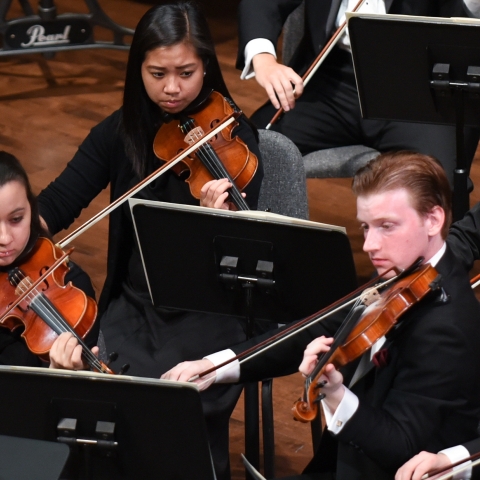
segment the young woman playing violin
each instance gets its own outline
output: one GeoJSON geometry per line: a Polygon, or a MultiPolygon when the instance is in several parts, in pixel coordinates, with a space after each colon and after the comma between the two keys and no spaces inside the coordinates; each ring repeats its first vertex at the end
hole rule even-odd
{"type": "MultiPolygon", "coordinates": [[[[212,89],[228,98],[228,92],[221,74],[206,20],[197,6],[189,1],[154,6],[146,13],[137,25],[129,54],[122,107],[93,128],[63,172],[39,196],[40,213],[52,234],[67,228],[87,205],[109,184],[112,202],[162,165],[152,149],[155,136],[164,123],[190,112],[197,112],[208,98],[212,89]]],[[[243,319],[152,307],[128,206],[124,204],[113,212],[109,219],[109,232],[107,277],[99,302],[99,316],[107,350],[118,352],[118,360],[110,365],[115,372],[125,363],[130,364],[129,375],[159,378],[161,374],[182,360],[198,358],[216,348],[224,348],[245,338],[243,319]]],[[[207,182],[201,189],[200,201],[191,195],[188,183],[170,170],[136,195],[144,199],[221,208],[232,208],[229,196],[230,182],[220,179],[207,182]]],[[[239,386],[221,386],[203,396],[203,405],[209,431],[214,461],[221,457],[223,464],[216,462],[217,478],[228,478],[228,427],[228,419],[240,392],[239,386]],[[216,425],[222,416],[226,419],[220,431],[214,431],[211,421],[216,425]]],[[[82,368],[75,340],[65,335],[60,349],[50,352],[55,366],[82,368]]],[[[243,114],[237,119],[238,125],[233,131],[260,160],[256,134],[243,114]]],[[[256,208],[263,172],[261,161],[244,192],[245,201],[252,210],[256,208]]],[[[169,226],[165,224],[164,234],[169,235],[169,226]]]]}
{"type": "MultiPolygon", "coordinates": [[[[467,272],[452,246],[445,243],[451,219],[450,192],[448,181],[441,165],[431,157],[409,152],[398,152],[379,156],[357,172],[352,186],[357,199],[357,217],[364,232],[364,249],[379,274],[394,275],[390,268],[407,269],[419,256],[440,274],[439,282],[429,279],[425,296],[409,308],[386,335],[379,336],[370,349],[340,369],[332,360],[310,383],[316,393],[315,404],[324,395],[322,402],[328,430],[322,437],[314,458],[306,470],[309,476],[291,478],[353,480],[393,478],[397,469],[407,460],[422,450],[435,452],[476,438],[480,406],[480,352],[478,346],[480,331],[480,307],[470,286],[467,272]]],[[[332,342],[345,316],[337,312],[265,351],[230,368],[225,367],[196,380],[203,389],[211,383],[253,381],[293,373],[299,366],[308,381],[320,355],[331,350],[332,342]]],[[[269,333],[195,362],[184,362],[165,374],[163,378],[187,380],[258,344],[276,332],[269,333]]],[[[386,291],[394,296],[399,282],[386,291]]],[[[400,294],[399,300],[406,304],[409,296],[400,294]]]]}
{"type": "MultiPolygon", "coordinates": [[[[26,263],[31,261],[31,257],[37,252],[35,247],[40,237],[48,238],[49,234],[41,226],[36,199],[33,193],[26,173],[18,160],[7,152],[0,151],[0,272],[2,280],[2,295],[4,299],[15,297],[15,287],[11,286],[8,280],[8,273],[15,267],[21,268],[26,263]]],[[[46,366],[39,356],[32,354],[21,335],[24,331],[21,320],[13,331],[6,328],[0,328],[0,364],[9,365],[34,366],[46,366]]],[[[65,277],[65,283],[71,282],[88,296],[94,298],[95,294],[89,276],[74,263],[69,261],[69,270],[65,277]]],[[[89,347],[95,346],[98,336],[98,322],[92,327],[85,340],[89,347]]],[[[2,311],[6,309],[7,305],[2,305],[2,311]]]]}

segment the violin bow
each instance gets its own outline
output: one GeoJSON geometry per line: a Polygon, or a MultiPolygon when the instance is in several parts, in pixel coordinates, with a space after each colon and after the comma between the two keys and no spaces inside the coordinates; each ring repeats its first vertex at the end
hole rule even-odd
{"type": "Polygon", "coordinates": [[[474,289],[479,285],[480,285],[480,274],[478,274],[478,275],[474,277],[470,280],[471,288],[474,289]]]}
{"type": "Polygon", "coordinates": [[[142,181],[125,193],[86,222],[68,235],[62,240],[57,243],[57,246],[62,249],[86,230],[97,223],[109,214],[115,209],[156,179],[193,152],[234,121],[237,114],[234,112],[224,118],[225,120],[188,148],[183,151],[151,174],[142,181]]]}
{"type": "MultiPolygon", "coordinates": [[[[231,358],[192,377],[187,381],[191,382],[211,373],[226,365],[238,360],[240,364],[251,359],[296,334],[318,322],[323,320],[334,313],[357,301],[360,295],[365,289],[370,287],[382,277],[392,270],[394,270],[394,266],[381,275],[376,277],[352,292],[346,295],[330,305],[298,322],[287,327],[276,335],[272,336],[231,358]]],[[[396,276],[385,281],[376,288],[383,288],[402,277],[414,267],[419,261],[418,259],[413,265],[396,276]]]]}
{"type": "MultiPolygon", "coordinates": [[[[305,73],[302,77],[303,85],[306,86],[331,51],[338,42],[347,27],[347,20],[345,20],[338,28],[305,73]]],[[[269,130],[272,126],[284,112],[283,108],[281,106],[264,129],[269,130]]],[[[365,2],[367,0],[360,0],[351,11],[350,13],[354,13],[358,11],[365,2]]]]}
{"type": "Polygon", "coordinates": [[[422,480],[427,479],[450,470],[459,465],[461,465],[467,462],[472,461],[472,463],[469,463],[458,469],[454,471],[449,471],[440,477],[438,477],[434,480],[445,480],[449,479],[454,475],[480,464],[480,451],[468,457],[458,461],[447,467],[439,469],[434,470],[422,476],[422,480]]]}
{"type": "MultiPolygon", "coordinates": [[[[294,323],[275,335],[244,351],[233,357],[190,378],[188,381],[192,382],[233,362],[239,359],[239,364],[251,359],[290,337],[320,321],[341,309],[357,301],[363,292],[391,271],[398,271],[395,267],[391,267],[381,275],[377,276],[368,282],[328,306],[298,322],[294,323]]],[[[419,257],[410,266],[391,278],[386,280],[382,283],[378,284],[376,288],[384,288],[390,284],[408,275],[417,269],[424,262],[424,257],[419,257]]],[[[341,328],[345,325],[342,323],[341,328]]]]}

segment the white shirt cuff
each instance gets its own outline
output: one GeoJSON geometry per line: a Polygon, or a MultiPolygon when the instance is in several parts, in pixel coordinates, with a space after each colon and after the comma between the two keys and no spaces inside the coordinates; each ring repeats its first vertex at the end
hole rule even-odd
{"type": "MultiPolygon", "coordinates": [[[[240,377],[240,365],[238,360],[234,360],[216,370],[216,374],[215,383],[234,383],[238,381],[240,377]]],[[[216,366],[221,364],[235,357],[236,355],[232,350],[228,349],[203,357],[213,362],[212,363],[216,366]]]]}
{"type": "Polygon", "coordinates": [[[321,405],[323,406],[325,419],[328,430],[337,435],[343,428],[346,422],[351,418],[358,408],[359,402],[358,397],[347,388],[345,386],[345,392],[342,400],[333,415],[323,400],[321,405]]]}
{"type": "Polygon", "coordinates": [[[480,1],[478,0],[464,0],[464,2],[466,6],[475,17],[480,17],[480,1]]]}
{"type": "MultiPolygon", "coordinates": [[[[462,460],[470,456],[470,452],[462,445],[458,445],[438,452],[446,455],[449,459],[452,464],[462,460]]],[[[454,474],[452,478],[454,480],[459,480],[463,479],[467,480],[471,478],[472,472],[471,468],[468,468],[460,473],[454,474]]],[[[464,463],[453,468],[454,472],[464,467],[468,464],[473,463],[470,461],[464,463]]]]}
{"type": "Polygon", "coordinates": [[[251,78],[255,76],[255,73],[252,66],[252,60],[254,56],[260,53],[268,53],[272,54],[276,58],[277,58],[274,46],[271,41],[263,38],[257,38],[249,41],[245,47],[244,54],[245,62],[245,66],[240,76],[241,80],[251,78]]]}

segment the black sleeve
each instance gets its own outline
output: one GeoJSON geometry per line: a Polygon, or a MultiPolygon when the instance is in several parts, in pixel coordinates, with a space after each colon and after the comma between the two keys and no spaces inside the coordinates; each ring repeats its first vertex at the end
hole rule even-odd
{"type": "Polygon", "coordinates": [[[465,269],[469,270],[473,267],[474,261],[480,259],[480,201],[470,210],[466,214],[464,218],[452,224],[447,238],[447,242],[457,258],[462,264],[465,269]]]}
{"type": "MultiPolygon", "coordinates": [[[[463,445],[469,452],[470,456],[476,454],[480,452],[480,437],[464,444],[463,445]]],[[[477,464],[472,470],[472,475],[471,480],[479,480],[480,478],[480,465],[477,464]]]]}
{"type": "Polygon", "coordinates": [[[236,68],[243,69],[245,65],[244,58],[244,50],[247,43],[252,40],[258,38],[264,38],[269,40],[276,46],[284,24],[289,14],[301,4],[302,0],[263,0],[259,2],[258,0],[241,0],[239,7],[238,15],[239,21],[239,44],[236,64],[236,68]]]}
{"type": "Polygon", "coordinates": [[[469,451],[470,455],[472,455],[480,452],[480,437],[464,444],[462,445],[469,451]]]}
{"type": "MultiPolygon", "coordinates": [[[[241,364],[240,377],[241,382],[259,381],[268,378],[272,378],[291,374],[297,372],[300,364],[303,358],[304,351],[307,345],[314,339],[320,336],[324,335],[328,337],[333,337],[351,308],[344,306],[341,310],[315,323],[310,327],[298,332],[291,336],[279,342],[273,347],[266,349],[256,356],[246,360],[241,364]]],[[[285,327],[269,331],[231,348],[234,352],[237,355],[255,346],[295,324],[293,323],[285,327]]]]}
{"type": "Polygon", "coordinates": [[[46,222],[52,235],[68,227],[101,191],[106,188],[111,180],[112,173],[110,169],[112,163],[111,158],[120,152],[123,147],[123,143],[117,134],[119,120],[121,113],[117,111],[91,130],[89,134],[80,146],[73,158],[67,165],[61,174],[38,195],[38,201],[40,214],[46,222]]]}
{"type": "Polygon", "coordinates": [[[25,366],[38,367],[45,365],[40,359],[39,357],[30,352],[21,336],[22,328],[17,329],[12,332],[6,328],[0,328],[0,365],[6,365],[25,366]]]}

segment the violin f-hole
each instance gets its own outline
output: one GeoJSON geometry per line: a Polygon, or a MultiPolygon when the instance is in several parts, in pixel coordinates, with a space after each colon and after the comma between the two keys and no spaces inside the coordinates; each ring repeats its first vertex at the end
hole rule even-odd
{"type": "MultiPolygon", "coordinates": [[[[39,272],[39,276],[41,276],[50,268],[47,266],[45,266],[41,268],[39,272]]],[[[44,291],[48,289],[49,288],[49,284],[47,278],[45,278],[43,282],[45,285],[45,286],[42,290],[44,291]]]]}

